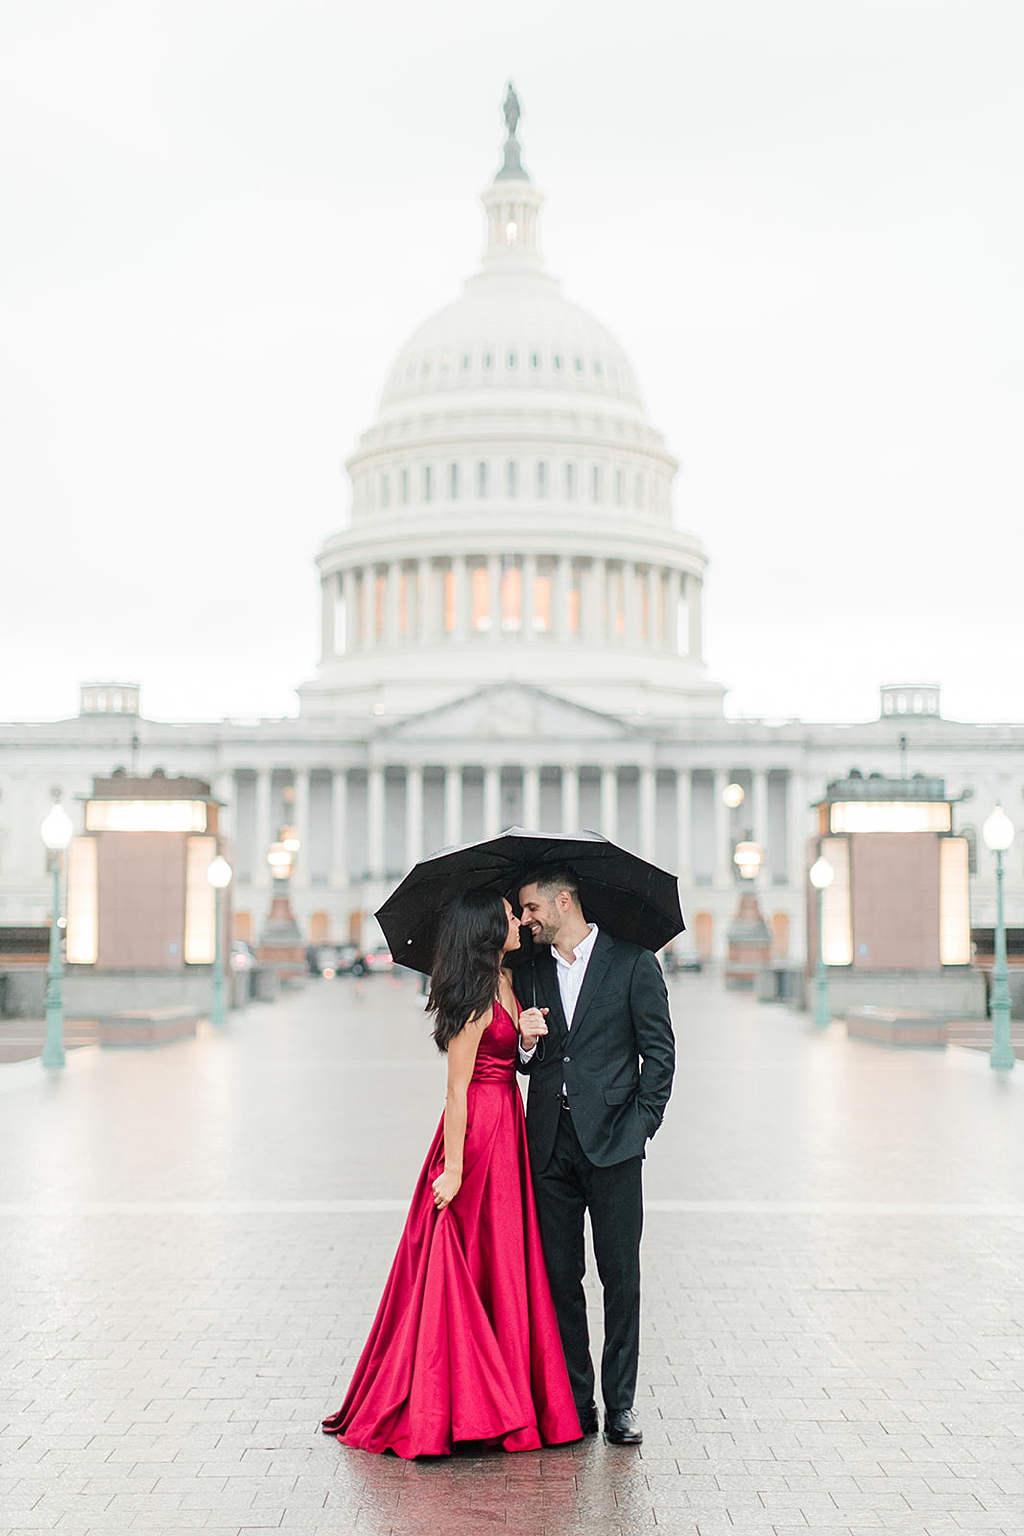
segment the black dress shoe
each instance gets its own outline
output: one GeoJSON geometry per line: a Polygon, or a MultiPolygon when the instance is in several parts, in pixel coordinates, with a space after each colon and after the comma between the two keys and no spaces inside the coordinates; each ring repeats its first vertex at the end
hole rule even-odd
{"type": "Polygon", "coordinates": [[[599,1427],[599,1421],[596,1406],[593,1402],[584,1407],[577,1407],[581,1430],[584,1435],[597,1434],[599,1427]]]}
{"type": "Polygon", "coordinates": [[[605,1413],[605,1436],[609,1443],[620,1445],[640,1445],[643,1440],[643,1434],[636,1415],[633,1409],[626,1409],[605,1413]]]}

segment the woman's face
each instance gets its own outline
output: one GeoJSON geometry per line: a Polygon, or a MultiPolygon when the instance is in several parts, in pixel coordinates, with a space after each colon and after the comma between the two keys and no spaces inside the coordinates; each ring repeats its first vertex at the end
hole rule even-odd
{"type": "Polygon", "coordinates": [[[518,949],[521,943],[520,932],[520,922],[507,899],[504,899],[504,905],[508,922],[508,933],[501,953],[507,953],[518,949]]]}

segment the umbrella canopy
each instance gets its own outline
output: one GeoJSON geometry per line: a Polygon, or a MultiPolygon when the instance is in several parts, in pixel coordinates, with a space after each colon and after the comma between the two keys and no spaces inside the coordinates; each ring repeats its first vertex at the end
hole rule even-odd
{"type": "Polygon", "coordinates": [[[376,914],[396,962],[430,973],[439,917],[444,907],[462,891],[489,887],[514,901],[523,878],[540,869],[567,866],[578,876],[581,904],[588,919],[615,936],[657,951],[685,928],[675,876],[622,849],[596,833],[538,834],[514,826],[496,837],[477,843],[444,849],[417,863],[376,914]]]}

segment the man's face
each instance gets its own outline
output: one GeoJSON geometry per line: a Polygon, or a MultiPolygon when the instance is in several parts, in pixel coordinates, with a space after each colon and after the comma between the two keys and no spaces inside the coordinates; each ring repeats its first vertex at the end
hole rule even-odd
{"type": "Polygon", "coordinates": [[[522,887],[519,894],[523,925],[530,929],[536,942],[551,944],[556,944],[564,918],[564,914],[556,892],[549,896],[540,892],[536,883],[522,887]]]}

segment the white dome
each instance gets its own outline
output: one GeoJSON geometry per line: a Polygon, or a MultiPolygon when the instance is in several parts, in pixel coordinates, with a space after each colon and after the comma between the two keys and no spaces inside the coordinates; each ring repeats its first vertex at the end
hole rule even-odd
{"type": "Polygon", "coordinates": [[[381,401],[382,414],[423,397],[492,390],[555,391],[559,394],[624,402],[639,410],[643,407],[635,375],[620,346],[601,323],[562,296],[558,282],[542,273],[505,271],[483,273],[467,281],[463,296],[431,317],[411,338],[392,367],[381,401]]]}

